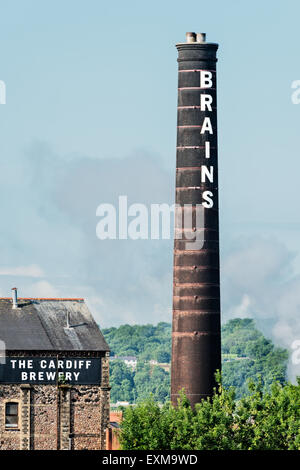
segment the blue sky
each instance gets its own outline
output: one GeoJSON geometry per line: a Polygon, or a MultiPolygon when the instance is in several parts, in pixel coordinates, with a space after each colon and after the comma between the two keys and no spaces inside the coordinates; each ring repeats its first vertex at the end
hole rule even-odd
{"type": "Polygon", "coordinates": [[[119,194],[127,194],[130,202],[172,202],[174,194],[175,149],[176,141],[177,58],[175,43],[184,41],[186,30],[207,32],[207,40],[220,43],[218,70],[219,161],[221,221],[222,307],[224,320],[236,316],[251,316],[279,344],[289,347],[294,339],[300,339],[300,269],[298,192],[300,167],[299,150],[300,106],[291,103],[291,83],[300,78],[299,55],[299,24],[300,4],[296,1],[190,1],[114,2],[86,1],[43,2],[25,1],[0,2],[0,77],[7,85],[7,104],[0,106],[0,143],[1,159],[0,186],[2,230],[0,236],[0,295],[7,296],[14,285],[18,285],[20,296],[84,296],[101,326],[171,320],[172,270],[172,241],[100,241],[95,237],[96,207],[103,202],[114,202],[119,194]]]}

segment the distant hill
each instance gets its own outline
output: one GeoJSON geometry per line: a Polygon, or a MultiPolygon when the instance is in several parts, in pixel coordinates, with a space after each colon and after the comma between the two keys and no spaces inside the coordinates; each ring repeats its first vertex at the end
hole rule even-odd
{"type": "MultiPolygon", "coordinates": [[[[162,402],[169,398],[170,375],[167,369],[153,364],[154,360],[160,363],[169,363],[171,358],[171,324],[160,322],[157,326],[149,325],[123,325],[118,328],[114,327],[102,330],[103,334],[111,349],[111,356],[133,356],[137,358],[136,370],[126,366],[123,361],[115,360],[110,363],[111,375],[111,400],[114,404],[118,401],[127,401],[131,403],[146,398],[151,392],[157,401],[162,402]]],[[[235,319],[227,322],[222,328],[222,367],[223,383],[226,387],[235,386],[238,398],[247,392],[247,381],[260,375],[266,389],[275,379],[281,383],[285,382],[288,357],[288,351],[274,346],[256,327],[253,319],[235,319]]]]}
{"type": "Polygon", "coordinates": [[[111,355],[124,356],[137,356],[141,361],[154,359],[160,362],[170,362],[171,358],[171,324],[162,322],[159,322],[156,327],[150,324],[144,325],[137,325],[131,326],[126,324],[122,325],[118,328],[113,327],[106,329],[101,329],[111,349],[111,355]]]}
{"type": "Polygon", "coordinates": [[[282,383],[286,380],[287,366],[289,353],[286,349],[275,347],[272,341],[268,340],[264,336],[256,327],[253,319],[235,319],[227,322],[222,328],[223,385],[227,387],[234,386],[236,389],[238,397],[247,393],[247,380],[261,376],[262,382],[266,390],[274,380],[282,383]],[[240,360],[234,359],[224,363],[224,361],[227,354],[236,354],[240,360]]]}

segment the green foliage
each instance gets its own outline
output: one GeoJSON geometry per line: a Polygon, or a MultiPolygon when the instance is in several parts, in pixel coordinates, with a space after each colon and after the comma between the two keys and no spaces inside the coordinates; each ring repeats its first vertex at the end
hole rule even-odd
{"type": "Polygon", "coordinates": [[[274,380],[282,384],[286,381],[286,375],[288,356],[288,351],[274,346],[271,341],[266,339],[260,331],[256,329],[253,319],[234,319],[226,323],[222,328],[222,350],[223,358],[229,355],[236,354],[236,358],[232,359],[228,362],[223,362],[222,369],[223,385],[226,387],[234,386],[236,390],[236,396],[239,398],[248,393],[248,389],[247,384],[250,379],[255,380],[261,377],[264,392],[268,390],[274,380]]]}
{"type": "Polygon", "coordinates": [[[152,366],[151,368],[149,364],[139,363],[135,374],[134,381],[137,397],[137,401],[143,400],[147,398],[151,394],[156,401],[163,403],[169,397],[170,381],[170,374],[166,372],[161,368],[157,366],[152,366]]]}
{"type": "Polygon", "coordinates": [[[170,381],[170,375],[158,366],[151,366],[142,362],[138,363],[136,371],[133,371],[121,361],[117,360],[110,363],[110,383],[112,384],[111,395],[111,402],[115,403],[118,401],[127,401],[131,403],[142,400],[148,397],[151,393],[156,401],[162,403],[169,397],[170,381]]]}
{"type": "MultiPolygon", "coordinates": [[[[155,360],[161,363],[170,363],[171,349],[171,324],[161,322],[156,327],[152,325],[123,325],[118,328],[111,328],[102,330],[112,351],[112,356],[133,355],[137,357],[139,362],[136,373],[123,364],[123,368],[117,361],[111,362],[111,383],[112,389],[111,396],[112,402],[125,400],[131,403],[144,399],[152,393],[154,399],[162,403],[169,398],[169,373],[158,367],[151,367],[146,363],[150,360],[155,360]]],[[[240,398],[248,393],[247,383],[249,379],[256,380],[260,376],[262,380],[263,391],[267,391],[274,380],[283,384],[286,377],[288,354],[286,350],[274,346],[271,341],[267,340],[260,331],[256,329],[254,321],[250,319],[235,319],[227,322],[222,328],[222,351],[223,359],[222,371],[223,383],[226,389],[234,385],[236,392],[236,397],[240,398]]]]}
{"type": "Polygon", "coordinates": [[[152,325],[123,325],[118,328],[112,328],[104,329],[103,333],[111,349],[111,354],[119,356],[136,356],[139,360],[136,372],[132,370],[120,361],[116,360],[110,363],[111,402],[126,401],[133,403],[147,397],[152,394],[155,400],[162,403],[169,398],[170,380],[170,374],[158,366],[150,366],[148,362],[154,360],[160,363],[169,363],[171,358],[171,324],[160,322],[156,327],[152,325]]]}
{"type": "Polygon", "coordinates": [[[120,400],[124,401],[133,402],[134,400],[134,385],[133,374],[131,370],[122,362],[116,360],[110,364],[110,381],[113,386],[111,390],[111,401],[116,402],[120,400]]]}
{"type": "Polygon", "coordinates": [[[300,380],[297,386],[289,384],[284,385],[274,382],[271,387],[269,392],[263,394],[263,386],[261,382],[249,384],[249,394],[240,400],[236,400],[234,389],[227,390],[220,385],[218,392],[209,400],[203,400],[192,410],[183,393],[176,408],[169,403],[159,406],[152,397],[137,405],[126,409],[124,413],[124,419],[121,425],[121,447],[125,450],[221,450],[300,450],[300,380]]]}
{"type": "Polygon", "coordinates": [[[160,321],[156,327],[152,325],[136,325],[132,326],[128,325],[123,325],[118,328],[114,327],[102,330],[105,337],[111,349],[111,355],[124,356],[137,356],[141,360],[156,360],[159,362],[169,362],[171,355],[171,325],[160,321]]]}

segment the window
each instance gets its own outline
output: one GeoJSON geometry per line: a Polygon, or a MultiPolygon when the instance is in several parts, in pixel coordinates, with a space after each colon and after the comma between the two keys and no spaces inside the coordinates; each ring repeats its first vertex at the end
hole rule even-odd
{"type": "Polygon", "coordinates": [[[17,428],[18,426],[18,403],[16,402],[7,402],[5,406],[5,427],[8,428],[17,428]]]}

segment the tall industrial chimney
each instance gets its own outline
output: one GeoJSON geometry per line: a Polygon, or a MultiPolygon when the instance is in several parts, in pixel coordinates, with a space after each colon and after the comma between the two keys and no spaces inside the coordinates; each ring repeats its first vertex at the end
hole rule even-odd
{"type": "Polygon", "coordinates": [[[174,254],[173,293],[172,362],[171,377],[171,398],[173,405],[177,404],[179,393],[183,388],[192,406],[212,395],[215,384],[215,371],[221,369],[220,310],[219,239],[218,198],[216,81],[216,55],[218,44],[205,42],[207,36],[203,33],[187,33],[187,42],[176,45],[178,52],[178,118],[177,135],[176,210],[174,254]],[[186,210],[192,213],[192,225],[189,231],[182,219],[182,213],[186,210]],[[202,241],[192,244],[189,239],[192,233],[202,241]],[[197,219],[198,208],[202,215],[201,223],[197,219]]]}

